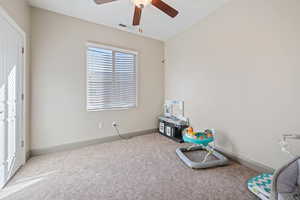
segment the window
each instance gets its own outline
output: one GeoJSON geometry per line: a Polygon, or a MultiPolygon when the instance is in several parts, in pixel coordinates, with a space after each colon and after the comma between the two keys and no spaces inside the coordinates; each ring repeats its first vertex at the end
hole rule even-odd
{"type": "Polygon", "coordinates": [[[94,111],[116,109],[124,109],[133,108],[137,106],[137,57],[137,53],[125,50],[118,49],[111,47],[100,46],[91,44],[88,44],[87,51],[87,111],[94,111]]]}

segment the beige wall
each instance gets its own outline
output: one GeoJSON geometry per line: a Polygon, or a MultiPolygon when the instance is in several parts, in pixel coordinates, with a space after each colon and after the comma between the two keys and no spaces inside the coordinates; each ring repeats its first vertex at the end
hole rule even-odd
{"type": "Polygon", "coordinates": [[[180,99],[185,100],[186,115],[191,118],[192,125],[199,128],[212,127],[218,129],[218,145],[227,150],[248,159],[253,160],[272,167],[278,167],[289,158],[281,152],[278,143],[281,133],[300,133],[300,78],[300,0],[233,0],[202,21],[196,24],[188,30],[176,36],[166,43],[165,50],[166,64],[165,75],[166,99],[180,99]]]}
{"type": "Polygon", "coordinates": [[[25,107],[26,119],[26,128],[25,126],[26,132],[26,151],[27,153],[30,149],[30,114],[29,110],[30,104],[30,29],[31,31],[30,24],[30,8],[26,2],[27,1],[21,0],[0,0],[0,5],[7,13],[20,27],[26,34],[26,45],[27,49],[25,53],[26,57],[25,76],[25,95],[26,93],[25,99],[26,109],[25,107]]]}
{"type": "Polygon", "coordinates": [[[5,10],[16,22],[29,36],[30,28],[30,8],[25,0],[0,0],[0,6],[2,6],[5,10]]]}
{"type": "Polygon", "coordinates": [[[116,134],[111,127],[112,120],[119,122],[121,132],[125,133],[156,128],[156,117],[161,113],[164,93],[163,85],[164,79],[162,62],[164,54],[164,47],[162,42],[156,40],[144,38],[137,35],[98,25],[39,9],[33,7],[32,12],[32,111],[32,138],[31,149],[37,149],[46,148],[68,143],[78,142],[82,141],[111,136],[116,134]],[[135,109],[120,111],[86,112],[86,64],[85,60],[86,46],[87,40],[123,48],[139,51],[139,107],[135,109]],[[100,130],[98,127],[98,122],[102,122],[103,126],[100,130]]]}

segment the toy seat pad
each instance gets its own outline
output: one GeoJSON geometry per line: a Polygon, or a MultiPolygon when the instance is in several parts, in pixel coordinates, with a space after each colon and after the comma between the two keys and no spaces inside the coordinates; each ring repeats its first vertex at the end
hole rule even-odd
{"type": "Polygon", "coordinates": [[[247,185],[249,190],[261,199],[264,200],[269,200],[271,196],[272,184],[273,174],[265,173],[264,173],[252,178],[251,178],[247,181],[247,185]]]}

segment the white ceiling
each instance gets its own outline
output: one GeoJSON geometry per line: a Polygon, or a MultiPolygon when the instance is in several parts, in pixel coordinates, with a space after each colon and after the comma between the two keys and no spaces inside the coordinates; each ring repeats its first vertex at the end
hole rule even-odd
{"type": "MultiPolygon", "coordinates": [[[[141,27],[143,31],[142,35],[153,38],[165,41],[179,32],[184,30],[210,14],[227,2],[229,0],[163,0],[167,3],[179,11],[179,15],[173,19],[168,16],[150,4],[143,11],[141,21],[141,27]]],[[[78,18],[99,24],[100,24],[139,34],[138,28],[131,26],[132,22],[134,7],[130,0],[121,0],[101,5],[96,5],[93,0],[29,0],[30,5],[66,15],[78,18]],[[122,28],[117,25],[121,23],[129,26],[126,28],[122,28]]]]}

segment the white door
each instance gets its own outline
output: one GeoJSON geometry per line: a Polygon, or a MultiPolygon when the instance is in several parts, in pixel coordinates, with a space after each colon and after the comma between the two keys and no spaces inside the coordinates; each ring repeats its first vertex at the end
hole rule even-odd
{"type": "Polygon", "coordinates": [[[1,189],[20,167],[23,163],[22,122],[22,81],[23,55],[23,47],[24,41],[23,36],[0,14],[0,86],[0,187],[1,189]]]}

